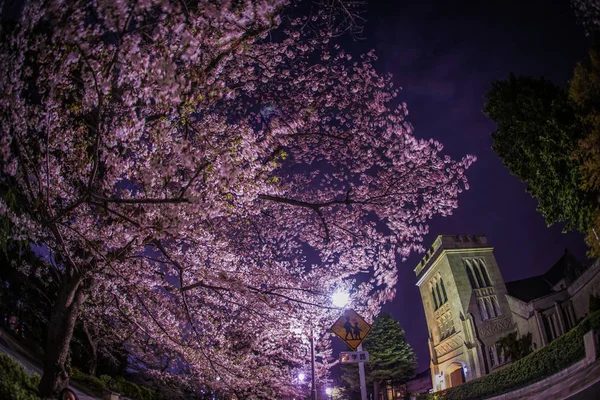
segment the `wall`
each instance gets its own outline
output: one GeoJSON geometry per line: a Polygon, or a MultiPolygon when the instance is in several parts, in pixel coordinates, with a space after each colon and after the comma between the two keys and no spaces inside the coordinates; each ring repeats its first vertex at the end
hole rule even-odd
{"type": "Polygon", "coordinates": [[[578,319],[584,318],[589,312],[589,299],[590,295],[600,296],[600,259],[591,266],[567,288],[569,295],[571,296],[572,304],[578,319]]]}

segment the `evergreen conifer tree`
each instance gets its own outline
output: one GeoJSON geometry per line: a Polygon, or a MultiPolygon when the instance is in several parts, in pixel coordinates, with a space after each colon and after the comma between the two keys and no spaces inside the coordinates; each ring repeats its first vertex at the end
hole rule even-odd
{"type": "MultiPolygon", "coordinates": [[[[369,352],[370,361],[365,366],[367,384],[372,385],[375,393],[374,399],[378,399],[379,387],[383,384],[401,384],[405,382],[414,374],[416,366],[416,359],[413,349],[406,341],[404,331],[391,315],[382,312],[374,321],[372,330],[363,342],[363,349],[369,352]]],[[[342,378],[349,392],[359,391],[358,382],[358,369],[356,364],[343,365],[343,373],[342,378]]]]}

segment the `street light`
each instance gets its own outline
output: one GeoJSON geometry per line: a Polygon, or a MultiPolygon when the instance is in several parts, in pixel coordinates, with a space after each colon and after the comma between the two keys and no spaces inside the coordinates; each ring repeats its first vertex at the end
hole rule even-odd
{"type": "Polygon", "coordinates": [[[350,297],[348,293],[339,289],[337,290],[336,290],[332,296],[332,302],[335,307],[342,308],[346,306],[349,303],[350,297]]]}
{"type": "Polygon", "coordinates": [[[304,382],[304,381],[306,377],[306,375],[302,372],[301,371],[298,375],[298,379],[300,382],[304,382]]]}
{"type": "Polygon", "coordinates": [[[333,392],[332,388],[328,387],[325,390],[326,393],[329,398],[331,398],[332,392],[333,392]]]}

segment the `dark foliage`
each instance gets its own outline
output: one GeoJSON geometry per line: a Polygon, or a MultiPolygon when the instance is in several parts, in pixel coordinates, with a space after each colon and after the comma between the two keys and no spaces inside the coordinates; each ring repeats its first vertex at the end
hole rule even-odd
{"type": "Polygon", "coordinates": [[[586,231],[590,223],[595,200],[591,194],[580,189],[581,174],[578,163],[573,154],[577,148],[579,140],[583,138],[583,131],[567,92],[547,80],[528,77],[517,77],[511,74],[508,80],[492,82],[492,87],[487,93],[488,101],[484,108],[484,113],[496,123],[497,130],[491,134],[494,140],[493,148],[513,174],[528,184],[527,190],[538,200],[538,209],[544,216],[548,225],[564,221],[568,230],[586,231]]]}

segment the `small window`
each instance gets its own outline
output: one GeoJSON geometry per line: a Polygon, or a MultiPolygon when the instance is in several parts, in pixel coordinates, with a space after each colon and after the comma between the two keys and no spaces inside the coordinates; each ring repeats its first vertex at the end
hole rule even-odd
{"type": "Polygon", "coordinates": [[[565,321],[566,329],[569,330],[573,325],[570,316],[566,308],[565,307],[561,307],[561,311],[563,318],[564,323],[565,321]]]}
{"type": "Polygon", "coordinates": [[[495,354],[493,346],[491,346],[489,347],[488,348],[490,363],[490,365],[492,368],[495,367],[496,363],[495,357],[494,352],[495,354]]]}
{"type": "Polygon", "coordinates": [[[451,315],[449,315],[448,320],[448,334],[451,335],[454,333],[455,333],[455,329],[454,322],[451,315]]]}
{"type": "Polygon", "coordinates": [[[434,290],[433,286],[431,290],[432,296],[434,307],[434,309],[437,310],[438,308],[438,304],[437,299],[435,293],[435,288],[434,290]]]}
{"type": "Polygon", "coordinates": [[[498,298],[494,297],[492,299],[492,304],[494,312],[494,314],[496,317],[500,315],[500,309],[498,304],[497,299],[498,298]]]}
{"type": "Polygon", "coordinates": [[[436,286],[436,291],[438,298],[439,305],[440,307],[443,303],[444,304],[443,298],[441,294],[439,282],[437,282],[435,288],[436,286]]]}
{"type": "Polygon", "coordinates": [[[440,337],[440,341],[441,340],[445,339],[448,335],[447,334],[447,326],[446,319],[447,318],[443,317],[439,319],[438,320],[438,325],[440,337]]]}
{"type": "Polygon", "coordinates": [[[442,291],[443,296],[443,300],[444,304],[448,300],[444,284],[442,279],[440,277],[440,284],[442,291]]]}
{"type": "Polygon", "coordinates": [[[478,287],[481,288],[485,287],[485,283],[482,278],[480,269],[478,268],[477,264],[474,263],[474,264],[473,268],[475,273],[475,277],[477,281],[478,287]]]}
{"type": "Polygon", "coordinates": [[[469,261],[467,260],[465,260],[465,267],[470,284],[473,289],[478,288],[478,287],[474,278],[472,269],[469,261]]]}
{"type": "Polygon", "coordinates": [[[491,311],[491,306],[490,308],[489,300],[488,299],[484,299],[484,304],[486,312],[488,316],[488,318],[492,318],[494,316],[491,311]]]}
{"type": "Polygon", "coordinates": [[[485,283],[487,287],[491,286],[491,282],[488,275],[486,267],[482,259],[479,259],[478,262],[481,269],[482,276],[485,283]]]}
{"type": "Polygon", "coordinates": [[[482,321],[487,319],[482,302],[482,300],[478,300],[477,304],[478,304],[479,311],[480,315],[482,321]]]}
{"type": "Polygon", "coordinates": [[[544,327],[544,328],[548,342],[551,342],[553,339],[552,332],[550,324],[550,321],[547,315],[542,315],[542,320],[544,327]]]}
{"type": "Polygon", "coordinates": [[[503,357],[503,351],[501,351],[500,346],[496,346],[496,353],[498,360],[498,364],[502,364],[504,362],[503,357]]]}

